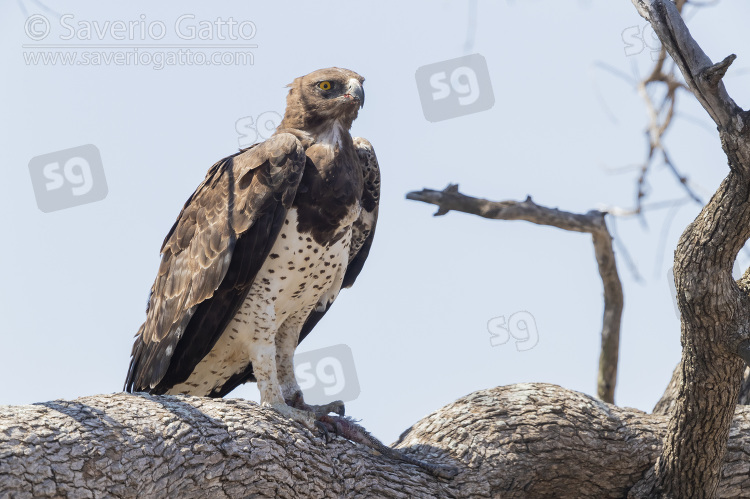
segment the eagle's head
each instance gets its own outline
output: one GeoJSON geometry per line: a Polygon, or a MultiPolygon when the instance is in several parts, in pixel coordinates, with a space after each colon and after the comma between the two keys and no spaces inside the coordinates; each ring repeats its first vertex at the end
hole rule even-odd
{"type": "Polygon", "coordinates": [[[364,103],[363,77],[356,73],[347,69],[333,67],[318,70],[296,79],[289,85],[290,89],[287,99],[287,106],[282,127],[310,131],[316,130],[338,121],[348,130],[364,103]]]}

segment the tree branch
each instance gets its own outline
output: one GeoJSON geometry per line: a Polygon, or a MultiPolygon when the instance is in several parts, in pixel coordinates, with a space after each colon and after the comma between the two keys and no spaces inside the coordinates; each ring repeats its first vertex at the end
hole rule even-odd
{"type": "Polygon", "coordinates": [[[650,22],[661,43],[678,66],[690,89],[718,126],[727,126],[733,117],[740,109],[729,96],[720,80],[719,72],[724,72],[735,56],[731,55],[715,67],[709,58],[691,36],[675,4],[668,0],[632,0],[640,15],[650,22]]]}
{"type": "Polygon", "coordinates": [[[425,189],[408,193],[406,198],[439,206],[435,216],[444,215],[452,210],[476,215],[486,218],[504,220],[523,220],[537,224],[557,227],[564,230],[591,233],[598,267],[604,290],[604,306],[601,349],[598,375],[597,392],[600,399],[613,404],[616,383],[619,347],[620,326],[623,306],[623,294],[612,246],[612,239],[604,219],[605,213],[593,210],[585,214],[577,214],[537,205],[529,196],[524,202],[508,201],[496,202],[467,196],[458,192],[458,185],[452,184],[442,191],[425,189]]]}
{"type": "MultiPolygon", "coordinates": [[[[682,384],[682,373],[679,363],[674,371],[669,383],[662,396],[655,406],[652,412],[655,414],[668,415],[674,408],[679,391],[682,384]]],[[[750,367],[746,367],[744,370],[737,403],[741,405],[750,405],[750,367]]],[[[736,283],[744,294],[750,297],[750,272],[746,272],[736,283]]]]}
{"type": "MultiPolygon", "coordinates": [[[[269,409],[241,400],[117,393],[30,405],[0,407],[0,495],[12,497],[308,497],[312,498],[345,497],[433,498],[520,497],[598,498],[621,497],[656,460],[666,429],[666,418],[606,404],[588,396],[549,384],[521,384],[474,392],[426,417],[404,433],[396,446],[416,458],[458,466],[461,472],[453,481],[436,478],[420,468],[373,453],[366,447],[338,438],[329,443],[269,409]]],[[[750,487],[746,457],[750,452],[750,408],[738,407],[720,487],[721,497],[738,497],[750,487]]]]}

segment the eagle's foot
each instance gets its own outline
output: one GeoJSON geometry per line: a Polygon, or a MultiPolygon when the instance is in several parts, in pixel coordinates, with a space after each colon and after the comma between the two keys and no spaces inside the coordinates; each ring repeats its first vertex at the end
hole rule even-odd
{"type": "Polygon", "coordinates": [[[332,413],[338,414],[340,416],[345,416],[345,406],[343,402],[339,400],[323,405],[310,405],[305,403],[301,392],[296,392],[291,399],[286,401],[288,405],[294,408],[314,413],[317,419],[332,413]]]}
{"type": "Polygon", "coordinates": [[[292,407],[291,407],[285,403],[280,403],[276,404],[269,404],[272,408],[284,416],[302,424],[307,428],[312,431],[318,426],[316,423],[316,416],[313,412],[292,407]]]}

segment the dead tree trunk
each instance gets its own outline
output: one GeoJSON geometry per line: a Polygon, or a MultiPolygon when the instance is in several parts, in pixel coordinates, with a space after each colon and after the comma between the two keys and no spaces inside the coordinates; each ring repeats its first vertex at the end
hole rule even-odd
{"type": "MultiPolygon", "coordinates": [[[[548,384],[521,384],[475,392],[420,420],[402,436],[397,446],[415,457],[460,467],[460,474],[452,480],[438,479],[417,467],[377,455],[364,446],[338,438],[329,443],[269,409],[242,400],[119,394],[96,396],[24,406],[0,406],[0,498],[79,497],[310,497],[405,497],[622,498],[656,460],[666,431],[667,418],[607,404],[589,396],[548,384]]],[[[746,457],[750,452],[750,408],[742,406],[737,411],[719,489],[720,497],[740,497],[750,488],[746,457]]]]}
{"type": "Polygon", "coordinates": [[[691,36],[674,4],[667,0],[632,0],[641,15],[648,20],[682,73],[690,89],[718,126],[722,146],[729,160],[730,173],[696,219],[681,236],[675,255],[674,270],[678,304],[681,312],[683,352],[679,368],[681,378],[663,447],[656,464],[630,493],[630,497],[684,497],[705,498],[714,497],[719,481],[719,473],[726,451],[726,444],[738,396],[744,365],[742,358],[749,360],[750,330],[750,301],[732,277],[732,267],[738,253],[750,236],[750,126],[747,113],[740,109],[728,95],[721,80],[735,56],[731,56],[714,65],[691,36]]]}

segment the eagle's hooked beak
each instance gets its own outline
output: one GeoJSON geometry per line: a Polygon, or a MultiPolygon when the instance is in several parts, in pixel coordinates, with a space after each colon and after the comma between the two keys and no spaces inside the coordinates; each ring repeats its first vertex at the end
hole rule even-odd
{"type": "Polygon", "coordinates": [[[360,82],[355,78],[350,79],[348,84],[346,96],[351,98],[358,102],[361,109],[364,105],[365,98],[364,91],[360,82]]]}

